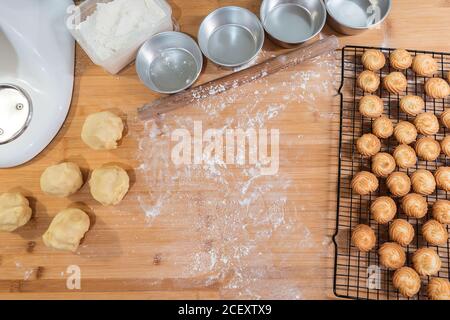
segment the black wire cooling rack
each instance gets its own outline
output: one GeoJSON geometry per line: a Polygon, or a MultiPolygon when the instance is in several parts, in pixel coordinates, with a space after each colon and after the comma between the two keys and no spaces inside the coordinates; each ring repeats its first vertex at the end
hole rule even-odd
{"type": "MultiPolygon", "coordinates": [[[[364,69],[360,58],[366,49],[379,49],[388,57],[391,52],[396,49],[353,46],[347,46],[342,49],[342,81],[340,89],[341,97],[339,160],[337,213],[336,232],[333,239],[336,247],[335,259],[334,292],[337,297],[356,299],[372,299],[379,300],[404,299],[392,285],[393,272],[379,266],[377,251],[381,244],[388,241],[388,226],[379,225],[370,217],[369,208],[372,200],[381,195],[386,195],[385,179],[380,179],[380,188],[373,194],[366,196],[360,196],[352,192],[350,185],[352,177],[358,172],[364,170],[370,171],[370,159],[366,159],[360,156],[355,148],[355,142],[361,135],[371,132],[372,120],[362,117],[358,110],[359,99],[365,94],[356,86],[356,78],[364,69]],[[377,236],[377,247],[369,253],[359,252],[351,243],[351,230],[359,223],[369,224],[374,230],[377,236]]],[[[424,94],[424,86],[425,78],[418,76],[409,68],[404,73],[408,80],[407,94],[420,95],[426,102],[426,111],[434,112],[438,116],[445,110],[446,106],[450,107],[450,101],[442,99],[438,100],[431,99],[424,94]]],[[[389,116],[395,123],[401,120],[414,120],[411,116],[399,111],[399,100],[401,96],[391,94],[385,90],[381,86],[377,94],[383,99],[385,106],[385,115],[389,116]]],[[[430,214],[423,220],[409,219],[401,210],[399,205],[398,217],[408,220],[414,227],[416,235],[414,240],[407,248],[407,265],[411,267],[411,256],[418,248],[429,246],[422,237],[420,232],[422,224],[430,218],[430,214]]],[[[435,57],[440,66],[439,76],[445,79],[450,69],[450,53],[443,53],[408,50],[411,54],[428,53],[435,57]]],[[[409,175],[417,169],[426,169],[433,172],[440,166],[449,165],[450,159],[443,154],[434,162],[418,161],[415,169],[401,170],[409,175]]],[[[450,239],[446,246],[434,246],[442,260],[442,267],[438,277],[449,278],[450,250],[450,239]]],[[[427,197],[430,208],[437,199],[448,199],[447,193],[438,189],[433,195],[427,197]]],[[[382,152],[392,152],[397,145],[394,138],[382,141],[382,152]]],[[[426,289],[429,279],[422,278],[422,289],[413,299],[427,299],[426,289]]],[[[387,58],[387,64],[379,73],[381,78],[393,71],[387,58]]],[[[436,135],[436,139],[440,140],[448,133],[442,127],[440,132],[436,135]]]]}

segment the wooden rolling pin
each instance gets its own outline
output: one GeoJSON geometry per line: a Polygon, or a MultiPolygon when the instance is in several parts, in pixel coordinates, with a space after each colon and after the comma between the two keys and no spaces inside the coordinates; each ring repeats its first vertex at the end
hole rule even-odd
{"type": "Polygon", "coordinates": [[[336,36],[331,36],[321,40],[317,41],[307,46],[302,47],[285,54],[270,59],[264,62],[201,85],[173,95],[161,98],[143,106],[138,109],[139,119],[146,120],[188,105],[192,103],[243,85],[263,78],[276,73],[289,67],[295,66],[304,61],[330,52],[339,48],[339,42],[336,36]]]}

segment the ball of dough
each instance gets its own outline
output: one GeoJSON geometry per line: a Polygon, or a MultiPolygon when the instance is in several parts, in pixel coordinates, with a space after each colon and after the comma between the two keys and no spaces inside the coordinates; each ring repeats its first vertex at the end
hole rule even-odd
{"type": "Polygon", "coordinates": [[[54,196],[62,197],[66,197],[73,194],[79,190],[83,184],[83,179],[82,174],[79,167],[75,164],[70,162],[67,162],[48,167],[43,173],[40,178],[40,184],[41,190],[47,194],[54,196]]]}
{"type": "Polygon", "coordinates": [[[406,78],[403,73],[399,72],[392,72],[383,79],[383,84],[386,90],[393,94],[399,94],[406,90],[408,83],[406,78]]]}
{"type": "Polygon", "coordinates": [[[439,188],[445,191],[450,191],[450,167],[440,167],[435,173],[435,177],[436,183],[438,187],[439,188]]]}
{"type": "Polygon", "coordinates": [[[393,153],[393,156],[398,166],[405,169],[410,168],[415,166],[417,162],[417,157],[415,152],[413,148],[405,144],[399,144],[395,149],[393,153]]]}
{"type": "Polygon", "coordinates": [[[106,206],[109,205],[116,205],[121,202],[128,191],[129,187],[129,177],[126,171],[120,167],[116,166],[104,166],[94,170],[89,181],[90,191],[94,199],[106,206]]]}
{"type": "Polygon", "coordinates": [[[380,83],[380,77],[372,71],[368,70],[365,70],[359,75],[357,79],[357,83],[358,87],[362,89],[364,92],[373,93],[378,90],[380,83]]]}
{"type": "Polygon", "coordinates": [[[393,285],[405,298],[410,298],[417,294],[420,290],[421,285],[421,281],[420,277],[414,269],[407,267],[403,267],[397,270],[396,270],[393,276],[393,285]]]}
{"type": "Polygon", "coordinates": [[[434,192],[436,188],[436,184],[435,179],[433,175],[430,171],[423,169],[418,169],[411,175],[411,179],[412,187],[415,193],[423,195],[430,195],[434,192]]]}
{"type": "Polygon", "coordinates": [[[428,209],[428,204],[426,198],[418,194],[413,193],[406,195],[402,200],[402,208],[405,214],[410,217],[419,219],[425,217],[427,213],[428,209]]]}
{"type": "Polygon", "coordinates": [[[377,153],[372,159],[372,172],[378,177],[384,177],[382,178],[388,177],[391,173],[395,171],[396,167],[396,163],[393,157],[388,153],[377,153]]]}
{"type": "Polygon", "coordinates": [[[419,275],[425,276],[429,276],[437,274],[441,268],[442,263],[440,258],[436,251],[430,248],[421,248],[414,253],[412,257],[412,262],[415,269],[419,275]]]}
{"type": "Polygon", "coordinates": [[[388,243],[383,244],[378,251],[380,264],[386,268],[395,270],[403,267],[406,261],[406,255],[404,250],[401,246],[396,243],[388,243]]]}
{"type": "Polygon", "coordinates": [[[4,193],[0,195],[0,231],[12,232],[21,227],[25,225],[30,219],[32,214],[32,210],[29,205],[29,201],[20,193],[4,193]]]}
{"type": "Polygon", "coordinates": [[[376,244],[376,237],[375,233],[372,228],[371,228],[367,225],[366,225],[361,224],[356,226],[352,233],[352,242],[354,246],[358,248],[361,252],[368,252],[372,250],[375,246],[376,244]]]}
{"type": "Polygon", "coordinates": [[[389,227],[389,235],[390,239],[394,241],[403,246],[407,246],[413,241],[415,233],[413,226],[407,221],[403,219],[397,219],[393,221],[389,227]]]}
{"type": "Polygon", "coordinates": [[[390,63],[393,68],[399,70],[405,70],[411,67],[413,61],[413,57],[412,56],[407,50],[403,49],[397,49],[391,53],[390,56],[390,63]]]}
{"type": "Polygon", "coordinates": [[[434,138],[430,137],[421,137],[416,143],[415,148],[416,152],[419,157],[420,158],[427,161],[432,161],[436,160],[439,156],[441,152],[441,147],[439,143],[434,138]]]}
{"type": "Polygon", "coordinates": [[[438,133],[440,128],[438,119],[437,118],[434,114],[430,112],[420,114],[415,118],[414,123],[418,132],[424,135],[434,135],[438,133]]]}
{"type": "Polygon", "coordinates": [[[438,221],[443,224],[450,224],[450,201],[446,200],[437,200],[434,204],[432,208],[432,213],[434,218],[438,221]]]}
{"type": "Polygon", "coordinates": [[[441,142],[440,145],[443,152],[446,156],[450,157],[450,136],[446,136],[441,142]]]}
{"type": "Polygon", "coordinates": [[[384,105],[383,101],[380,97],[373,95],[367,95],[363,97],[362,97],[359,104],[359,110],[362,115],[366,117],[374,119],[380,117],[382,114],[384,110],[384,105]]]}
{"type": "Polygon", "coordinates": [[[402,197],[406,195],[410,192],[411,188],[411,183],[410,179],[405,173],[401,172],[393,172],[386,180],[386,184],[392,196],[397,197],[402,197]]]}
{"type": "Polygon", "coordinates": [[[378,198],[374,201],[372,203],[370,208],[370,212],[372,217],[377,223],[382,224],[386,224],[394,219],[397,212],[397,207],[395,201],[389,197],[384,196],[378,198]]]}
{"type": "Polygon", "coordinates": [[[440,278],[432,278],[429,282],[427,289],[427,292],[429,299],[433,300],[437,300],[446,301],[450,300],[450,282],[448,279],[440,278]]]}
{"type": "Polygon", "coordinates": [[[433,76],[438,70],[439,68],[437,61],[430,55],[428,54],[418,54],[413,60],[412,68],[415,73],[420,76],[429,77],[433,76]]]}
{"type": "Polygon", "coordinates": [[[361,60],[363,65],[367,70],[374,71],[378,71],[384,67],[386,62],[386,59],[384,55],[381,51],[374,49],[369,49],[364,52],[364,53],[361,60]]]}
{"type": "Polygon", "coordinates": [[[367,195],[377,190],[379,185],[378,179],[375,175],[371,173],[366,171],[362,171],[362,172],[357,173],[352,180],[351,185],[352,188],[354,192],[360,195],[367,195]]]}
{"type": "Polygon", "coordinates": [[[117,148],[117,143],[122,137],[124,126],[122,119],[113,113],[108,111],[105,111],[89,115],[86,119],[82,129],[81,137],[85,144],[95,150],[111,150],[117,148]]]}
{"type": "Polygon", "coordinates": [[[375,135],[371,134],[365,134],[358,139],[356,144],[358,152],[362,155],[366,157],[370,157],[378,153],[381,149],[381,143],[380,141],[375,135]]]}
{"type": "Polygon", "coordinates": [[[443,99],[447,98],[450,94],[450,88],[449,84],[445,80],[438,78],[431,78],[426,81],[425,86],[425,90],[426,94],[432,98],[437,99],[443,99]]]}
{"type": "Polygon", "coordinates": [[[90,223],[89,217],[86,213],[79,209],[74,208],[70,208],[62,211],[57,214],[52,221],[48,229],[43,236],[44,244],[48,247],[61,250],[65,250],[75,252],[77,249],[81,240],[89,229],[90,223]]]}
{"type": "Polygon", "coordinates": [[[400,109],[405,113],[412,116],[416,116],[421,113],[422,113],[425,107],[425,102],[421,97],[413,95],[408,95],[403,97],[402,97],[400,101],[400,109]]]}
{"type": "Polygon", "coordinates": [[[436,220],[432,219],[428,221],[422,226],[422,234],[424,238],[429,244],[437,246],[446,244],[449,236],[446,227],[436,220]]]}
{"type": "Polygon", "coordinates": [[[372,125],[372,131],[374,135],[381,139],[386,139],[392,136],[394,132],[394,127],[392,122],[389,118],[385,116],[382,116],[376,119],[375,119],[372,125]]]}
{"type": "Polygon", "coordinates": [[[443,112],[440,117],[442,124],[448,129],[450,129],[450,110],[446,110],[448,111],[443,112]]]}
{"type": "Polygon", "coordinates": [[[404,144],[409,144],[415,141],[417,137],[417,130],[415,126],[411,123],[407,121],[400,121],[395,127],[394,131],[394,135],[398,142],[404,144]]]}

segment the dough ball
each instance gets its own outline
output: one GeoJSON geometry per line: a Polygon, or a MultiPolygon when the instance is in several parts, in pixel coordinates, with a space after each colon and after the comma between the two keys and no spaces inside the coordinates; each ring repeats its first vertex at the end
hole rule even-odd
{"type": "Polygon", "coordinates": [[[403,210],[406,215],[412,218],[415,218],[419,219],[425,217],[427,213],[428,209],[428,204],[426,198],[420,195],[413,193],[407,195],[402,199],[402,203],[401,205],[403,210]]]}
{"type": "Polygon", "coordinates": [[[450,136],[446,136],[441,142],[440,144],[443,152],[446,156],[450,157],[450,136]]]}
{"type": "Polygon", "coordinates": [[[436,184],[435,179],[433,175],[430,171],[423,169],[419,169],[411,175],[411,179],[412,187],[415,193],[423,195],[430,195],[434,192],[436,188],[436,184]]]}
{"type": "Polygon", "coordinates": [[[445,80],[438,78],[431,78],[426,81],[425,86],[425,90],[426,94],[432,98],[437,99],[443,99],[447,98],[450,94],[450,88],[449,84],[445,80]]]}
{"type": "Polygon", "coordinates": [[[66,197],[75,193],[80,189],[83,184],[83,179],[82,174],[79,167],[75,164],[70,162],[67,162],[48,167],[43,173],[40,178],[40,184],[41,190],[47,194],[54,196],[62,197],[66,197]]]}
{"type": "Polygon", "coordinates": [[[90,187],[90,191],[94,199],[106,206],[109,205],[116,205],[121,202],[128,191],[129,187],[129,177],[126,171],[120,167],[116,166],[103,166],[103,167],[96,169],[92,172],[91,178],[89,182],[90,187]]]}
{"type": "Polygon", "coordinates": [[[365,70],[359,75],[357,79],[357,83],[358,87],[362,89],[365,92],[369,93],[373,93],[378,90],[380,83],[380,77],[372,71],[368,70],[365,70]]]}
{"type": "Polygon", "coordinates": [[[415,232],[413,226],[407,221],[403,219],[397,219],[393,221],[389,227],[389,236],[392,241],[394,241],[403,246],[407,246],[413,241],[415,234],[415,232]]]}
{"type": "Polygon", "coordinates": [[[374,174],[378,177],[382,177],[384,178],[388,176],[393,172],[395,171],[396,167],[396,163],[394,158],[388,153],[377,153],[372,159],[372,170],[374,174]]]}
{"type": "Polygon", "coordinates": [[[124,126],[122,119],[113,113],[108,111],[95,113],[88,116],[86,119],[82,129],[81,137],[84,143],[94,150],[111,150],[117,148],[117,143],[122,137],[124,126]]]}
{"type": "Polygon", "coordinates": [[[421,97],[413,95],[408,95],[403,97],[402,97],[400,101],[400,109],[405,113],[412,116],[416,116],[421,113],[422,113],[425,107],[425,102],[421,97]]]}
{"type": "Polygon", "coordinates": [[[57,214],[52,221],[48,229],[43,236],[44,244],[48,247],[61,250],[65,250],[75,252],[77,249],[81,240],[89,229],[90,223],[90,219],[86,213],[79,209],[70,208],[62,211],[57,214]]]}
{"type": "Polygon", "coordinates": [[[358,152],[362,155],[366,157],[370,157],[378,153],[381,149],[381,143],[380,141],[375,135],[371,134],[364,134],[363,136],[358,139],[356,144],[358,152]]]}
{"type": "Polygon", "coordinates": [[[381,139],[386,139],[392,136],[394,132],[394,127],[392,122],[389,118],[385,116],[382,116],[376,119],[375,119],[372,125],[372,131],[374,135],[381,139]]]}
{"type": "Polygon", "coordinates": [[[430,55],[428,54],[418,54],[414,59],[413,61],[412,68],[415,73],[420,76],[429,77],[433,76],[438,70],[439,68],[437,61],[430,55]]]}
{"type": "Polygon", "coordinates": [[[432,213],[434,218],[438,221],[443,224],[450,224],[450,201],[446,200],[437,200],[434,204],[432,208],[432,213]]]}
{"type": "Polygon", "coordinates": [[[412,262],[415,269],[419,275],[423,276],[427,276],[436,275],[441,268],[442,263],[440,258],[434,249],[428,248],[421,248],[414,253],[412,257],[412,262]]]}
{"type": "Polygon", "coordinates": [[[368,252],[372,250],[375,246],[376,244],[376,237],[375,233],[372,228],[371,228],[367,225],[366,225],[361,224],[356,226],[352,233],[352,242],[354,246],[358,248],[361,252],[368,252]]]}
{"type": "Polygon", "coordinates": [[[30,219],[32,214],[32,210],[29,205],[29,201],[20,193],[4,193],[0,195],[0,231],[10,232],[14,231],[20,227],[25,225],[30,219]]]}
{"type": "Polygon", "coordinates": [[[409,144],[415,141],[417,137],[417,130],[415,126],[411,123],[406,121],[400,121],[395,127],[394,131],[394,135],[398,142],[404,144],[409,144]]]}
{"type": "Polygon", "coordinates": [[[442,124],[448,129],[450,129],[450,110],[447,110],[442,113],[440,117],[442,124]]]}
{"type": "Polygon", "coordinates": [[[410,192],[411,188],[411,183],[410,179],[405,173],[401,172],[395,172],[390,175],[389,176],[386,181],[386,184],[391,194],[395,197],[402,197],[406,195],[410,192]]]}
{"type": "Polygon", "coordinates": [[[381,51],[373,49],[369,49],[364,52],[364,53],[361,60],[363,65],[367,70],[374,71],[378,71],[382,69],[385,65],[386,61],[386,59],[384,55],[381,51]]]}
{"type": "Polygon", "coordinates": [[[378,180],[375,175],[371,173],[366,171],[362,171],[362,172],[357,173],[352,180],[351,185],[352,188],[354,192],[360,195],[367,195],[371,193],[376,191],[378,188],[379,184],[378,180]]]}
{"type": "Polygon", "coordinates": [[[405,144],[399,144],[395,149],[393,153],[393,156],[398,166],[405,169],[414,167],[415,166],[417,162],[417,158],[416,153],[413,148],[405,144]]]}
{"type": "Polygon", "coordinates": [[[399,70],[405,70],[411,67],[413,61],[413,57],[412,56],[407,50],[403,49],[397,49],[391,53],[390,56],[390,63],[393,68],[399,70]]]}
{"type": "Polygon", "coordinates": [[[438,119],[437,118],[434,114],[430,112],[420,114],[415,118],[414,123],[418,132],[424,135],[434,135],[438,133],[440,128],[438,119]]]}
{"type": "Polygon", "coordinates": [[[379,97],[375,95],[367,95],[362,98],[361,99],[359,105],[359,110],[362,115],[366,117],[374,119],[380,117],[383,113],[384,109],[384,105],[383,100],[379,97]]]}
{"type": "Polygon", "coordinates": [[[421,285],[421,281],[420,277],[414,269],[407,267],[403,267],[397,270],[396,270],[393,276],[393,285],[405,298],[410,298],[417,294],[420,290],[421,285]]]}
{"type": "Polygon", "coordinates": [[[383,244],[378,251],[380,264],[385,267],[389,269],[395,270],[403,267],[406,261],[406,255],[404,250],[401,246],[396,243],[388,243],[383,244]]]}
{"type": "Polygon", "coordinates": [[[432,161],[436,160],[439,156],[441,152],[441,147],[439,143],[434,138],[430,137],[422,137],[417,141],[415,146],[416,152],[419,157],[420,158],[427,161],[432,161]]]}
{"type": "Polygon", "coordinates": [[[450,300],[450,283],[448,279],[440,278],[432,278],[429,282],[427,289],[427,292],[429,299],[434,300],[441,300],[446,301],[450,300]]]}
{"type": "Polygon", "coordinates": [[[382,224],[386,224],[393,220],[397,212],[397,207],[395,201],[389,197],[384,196],[378,198],[372,202],[370,209],[371,216],[377,223],[382,224]]]}
{"type": "Polygon", "coordinates": [[[399,94],[405,91],[408,85],[407,79],[406,78],[403,73],[399,72],[392,72],[383,79],[383,84],[386,90],[393,94],[399,94]]]}
{"type": "Polygon", "coordinates": [[[432,219],[428,221],[422,226],[422,234],[424,238],[429,244],[438,246],[447,244],[448,238],[449,236],[446,227],[436,220],[432,219]]]}
{"type": "Polygon", "coordinates": [[[445,191],[450,191],[450,167],[440,167],[435,173],[435,177],[436,183],[438,187],[439,188],[445,191]]]}

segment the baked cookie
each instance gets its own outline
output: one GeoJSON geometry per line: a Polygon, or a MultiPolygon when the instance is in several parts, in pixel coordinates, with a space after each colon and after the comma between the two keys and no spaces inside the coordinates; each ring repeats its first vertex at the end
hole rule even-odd
{"type": "Polygon", "coordinates": [[[416,142],[415,149],[418,157],[426,161],[432,161],[436,160],[439,156],[441,152],[441,147],[438,141],[431,137],[422,137],[416,142]]]}
{"type": "Polygon", "coordinates": [[[429,244],[437,246],[447,244],[448,239],[449,237],[448,232],[445,226],[436,220],[432,219],[428,221],[422,226],[422,234],[424,238],[429,244]]]}
{"type": "Polygon", "coordinates": [[[440,167],[435,173],[435,177],[436,183],[438,187],[439,188],[445,191],[450,191],[450,167],[440,167]]]}
{"type": "Polygon", "coordinates": [[[421,281],[420,277],[414,269],[407,267],[403,267],[397,270],[396,270],[393,276],[393,285],[405,298],[410,298],[417,294],[420,290],[421,285],[421,281]]]}
{"type": "Polygon", "coordinates": [[[372,71],[368,70],[365,70],[359,75],[357,79],[357,83],[358,87],[362,89],[365,92],[369,93],[373,93],[378,90],[380,83],[380,77],[372,71]]]}
{"type": "Polygon", "coordinates": [[[434,204],[432,208],[432,212],[434,219],[443,224],[450,224],[450,201],[440,199],[442,200],[437,200],[434,204]]]}
{"type": "Polygon", "coordinates": [[[430,55],[428,54],[417,54],[413,60],[412,68],[415,73],[420,76],[426,77],[430,77],[434,75],[438,70],[439,69],[437,61],[430,55]]]}
{"type": "Polygon", "coordinates": [[[381,139],[386,139],[392,136],[394,132],[394,127],[392,122],[389,118],[385,116],[382,116],[373,121],[372,127],[372,131],[374,135],[381,139]]]}
{"type": "Polygon", "coordinates": [[[397,219],[393,221],[389,227],[389,235],[390,239],[394,241],[403,246],[407,246],[413,241],[415,233],[414,230],[413,226],[407,221],[403,219],[397,219]]]}
{"type": "Polygon", "coordinates": [[[425,107],[425,103],[423,99],[421,97],[413,95],[409,95],[402,97],[400,101],[400,109],[405,113],[412,116],[416,116],[421,113],[422,113],[425,107]]]}
{"type": "Polygon", "coordinates": [[[450,157],[450,136],[446,136],[441,142],[440,145],[443,152],[446,156],[450,157]]]}
{"type": "Polygon", "coordinates": [[[390,56],[390,63],[393,68],[399,70],[405,70],[411,67],[413,61],[413,57],[412,56],[407,50],[403,49],[397,49],[391,53],[390,56]]]}
{"type": "Polygon", "coordinates": [[[439,271],[441,269],[442,263],[440,258],[436,251],[430,248],[421,248],[414,253],[412,257],[412,262],[415,269],[419,275],[423,276],[427,276],[436,275],[439,271]]]}
{"type": "Polygon", "coordinates": [[[379,153],[372,157],[372,172],[378,177],[382,177],[384,178],[388,176],[393,172],[395,171],[396,167],[396,163],[394,158],[388,153],[379,153]]]}
{"type": "Polygon", "coordinates": [[[440,128],[439,126],[439,122],[437,118],[433,113],[429,112],[425,112],[420,114],[415,118],[414,123],[418,132],[421,134],[426,135],[434,135],[438,133],[440,128]]]}
{"type": "Polygon", "coordinates": [[[396,243],[388,242],[382,245],[378,250],[379,260],[381,265],[389,269],[395,270],[400,268],[404,266],[406,261],[406,255],[404,249],[396,243]]]}
{"type": "Polygon", "coordinates": [[[434,192],[436,188],[436,184],[435,179],[433,175],[430,171],[423,169],[417,169],[411,176],[411,180],[413,191],[418,194],[426,196],[426,195],[430,195],[434,192]]]}
{"type": "Polygon", "coordinates": [[[417,157],[415,152],[413,148],[405,144],[399,144],[395,149],[393,153],[393,156],[398,166],[405,169],[414,167],[416,165],[417,161],[417,157]]]}
{"type": "Polygon", "coordinates": [[[425,90],[426,94],[432,98],[437,99],[443,99],[447,98],[450,94],[450,85],[445,80],[438,78],[431,78],[426,81],[425,86],[425,90]]]}
{"type": "Polygon", "coordinates": [[[374,71],[378,71],[384,67],[386,63],[386,59],[384,55],[381,51],[374,49],[368,49],[370,50],[366,50],[362,56],[361,60],[363,65],[367,70],[374,71]]]}
{"type": "Polygon", "coordinates": [[[447,110],[441,114],[440,118],[443,125],[448,129],[450,129],[450,110],[447,110]]]}
{"type": "Polygon", "coordinates": [[[383,82],[384,88],[393,94],[399,94],[405,91],[407,87],[408,83],[406,78],[403,73],[399,72],[392,72],[383,79],[383,82]]]}
{"type": "Polygon", "coordinates": [[[382,196],[373,201],[370,208],[371,217],[379,224],[386,224],[394,219],[397,212],[397,207],[395,202],[391,197],[382,196]]]}
{"type": "Polygon", "coordinates": [[[379,183],[377,177],[373,174],[369,172],[365,171],[360,171],[362,172],[357,173],[352,180],[351,185],[352,188],[354,192],[360,195],[366,195],[371,193],[377,190],[379,186],[379,183]]]}
{"type": "Polygon", "coordinates": [[[389,176],[386,181],[386,184],[392,196],[397,197],[402,197],[406,195],[410,192],[411,188],[411,183],[410,179],[405,173],[401,172],[395,172],[390,175],[389,176]]]}
{"type": "Polygon", "coordinates": [[[411,123],[407,121],[400,121],[395,127],[394,131],[394,135],[396,139],[399,143],[406,144],[410,144],[416,140],[417,136],[417,130],[415,126],[411,123]]]}
{"type": "Polygon", "coordinates": [[[450,300],[450,282],[448,279],[440,278],[433,278],[428,282],[427,292],[429,299],[434,300],[441,300],[446,301],[450,300]]]}
{"type": "Polygon", "coordinates": [[[365,157],[370,157],[378,153],[381,149],[381,143],[380,141],[375,135],[371,134],[365,134],[359,138],[356,143],[357,149],[359,153],[365,157]]]}
{"type": "Polygon", "coordinates": [[[426,216],[428,209],[428,204],[426,198],[418,194],[412,193],[407,195],[402,199],[401,204],[404,213],[408,216],[412,218],[415,218],[420,219],[426,216]]]}
{"type": "Polygon", "coordinates": [[[366,117],[374,119],[380,117],[383,113],[384,109],[384,105],[383,100],[379,97],[375,95],[367,95],[363,97],[362,97],[359,104],[359,110],[362,115],[366,117]]]}
{"type": "Polygon", "coordinates": [[[376,244],[376,237],[375,233],[372,228],[371,228],[367,225],[361,224],[356,226],[352,233],[352,237],[351,239],[354,246],[358,248],[361,252],[368,252],[372,250],[375,246],[376,244]]]}

